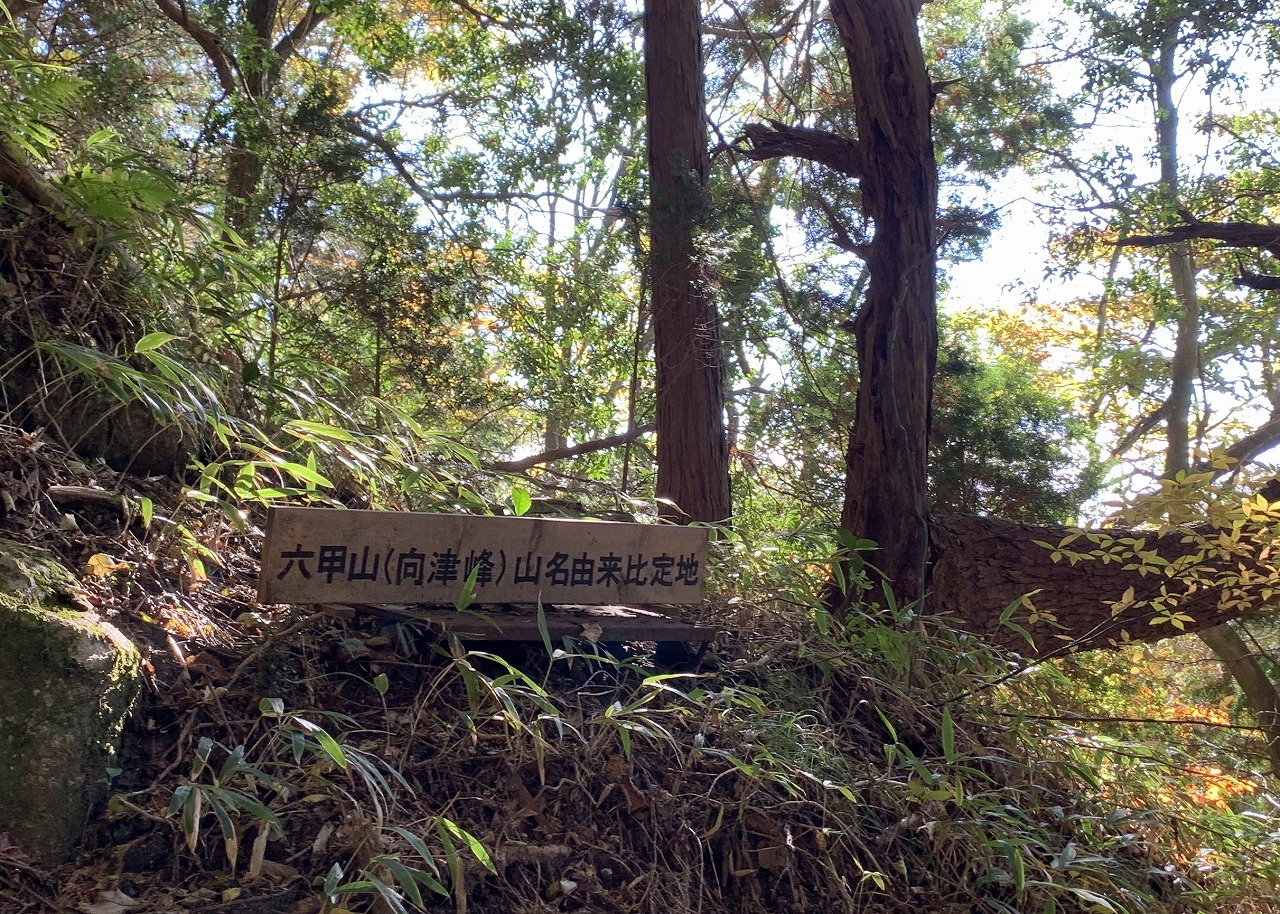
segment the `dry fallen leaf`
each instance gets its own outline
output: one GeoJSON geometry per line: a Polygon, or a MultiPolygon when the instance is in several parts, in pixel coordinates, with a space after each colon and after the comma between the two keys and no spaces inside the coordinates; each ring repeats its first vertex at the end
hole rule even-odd
{"type": "Polygon", "coordinates": [[[105,577],[116,572],[130,569],[129,563],[121,562],[106,553],[96,553],[89,558],[86,564],[86,572],[95,577],[105,577]]]}

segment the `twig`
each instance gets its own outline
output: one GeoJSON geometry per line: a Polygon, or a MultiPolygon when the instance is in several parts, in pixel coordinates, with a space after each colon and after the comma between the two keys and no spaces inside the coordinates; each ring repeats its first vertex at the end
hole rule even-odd
{"type": "Polygon", "coordinates": [[[327,612],[320,611],[311,614],[280,632],[267,638],[258,649],[249,654],[235,669],[223,687],[229,691],[250,664],[257,661],[265,650],[301,631],[318,621],[327,617],[327,612]]]}

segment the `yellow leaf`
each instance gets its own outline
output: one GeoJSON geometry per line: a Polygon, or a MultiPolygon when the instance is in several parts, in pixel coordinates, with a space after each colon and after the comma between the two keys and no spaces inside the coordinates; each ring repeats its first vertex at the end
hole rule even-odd
{"type": "Polygon", "coordinates": [[[86,572],[95,577],[105,577],[116,572],[129,570],[130,566],[126,562],[121,562],[104,553],[96,553],[89,558],[86,564],[86,572]]]}

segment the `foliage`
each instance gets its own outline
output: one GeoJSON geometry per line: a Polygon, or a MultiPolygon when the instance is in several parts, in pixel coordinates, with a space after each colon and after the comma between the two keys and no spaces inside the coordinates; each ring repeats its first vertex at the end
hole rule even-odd
{"type": "Polygon", "coordinates": [[[743,658],[717,673],[657,673],[640,657],[611,657],[605,645],[565,642],[511,657],[450,642],[419,654],[432,639],[410,622],[389,639],[358,628],[325,633],[346,646],[345,668],[315,667],[306,650],[271,650],[248,661],[251,678],[285,666],[305,674],[306,692],[343,712],[288,712],[288,698],[262,699],[253,716],[237,691],[227,691],[221,712],[193,703],[194,729],[232,726],[234,751],[191,737],[192,770],[176,789],[163,780],[123,802],[137,811],[165,802],[192,855],[180,864],[209,871],[262,866],[264,848],[312,841],[315,809],[354,826],[336,830],[307,865],[332,911],[375,896],[395,910],[424,910],[432,893],[478,907],[552,895],[612,910],[621,892],[639,909],[774,910],[803,902],[839,910],[1062,910],[1185,911],[1251,891],[1236,879],[1267,878],[1274,866],[1264,851],[1266,819],[1241,813],[1271,801],[1247,775],[1236,782],[1134,737],[1088,736],[1061,715],[1065,681],[1059,676],[1006,680],[989,648],[891,606],[801,631],[799,639],[743,644],[743,658]],[[1166,795],[1179,769],[1205,786],[1201,804],[1166,795]],[[199,842],[202,822],[225,838],[217,855],[199,842]],[[258,830],[254,850],[229,839],[258,830]],[[1213,790],[1231,791],[1232,809],[1219,803],[1213,790]]]}
{"type": "Polygon", "coordinates": [[[1033,522],[1071,522],[1080,505],[1098,490],[1103,472],[1087,422],[1072,416],[1074,402],[1045,384],[1046,374],[1036,356],[1025,348],[1006,347],[985,356],[978,338],[982,320],[971,315],[949,318],[947,337],[940,346],[931,441],[930,498],[936,509],[969,514],[984,514],[1033,522]]]}
{"type": "MultiPolygon", "coordinates": [[[[166,823],[187,849],[177,872],[233,875],[318,846],[307,865],[327,908],[423,909],[438,898],[637,910],[1166,910],[1234,903],[1274,878],[1274,797],[1240,757],[1256,751],[1238,694],[1201,681],[1178,717],[1229,725],[1210,746],[1191,745],[1197,725],[1078,720],[1090,716],[1160,717],[1161,697],[1129,687],[1156,667],[1150,657],[1009,676],[1008,660],[893,601],[862,555],[874,546],[832,537],[857,368],[848,331],[865,289],[858,255],[868,234],[855,181],[805,164],[747,161],[735,137],[764,117],[854,135],[838,37],[816,4],[741,3],[713,8],[707,66],[716,149],[712,226],[700,243],[723,310],[738,517],[716,546],[726,662],[718,673],[666,673],[604,645],[549,643],[533,658],[453,644],[414,654],[421,630],[341,630],[251,653],[232,676],[192,687],[196,666],[167,671],[188,689],[164,776],[119,800],[144,820],[166,823]],[[838,627],[819,604],[841,558],[853,560],[860,608],[838,627]],[[565,840],[566,822],[599,829],[565,840]]],[[[293,4],[255,25],[251,3],[188,2],[186,24],[141,1],[36,4],[0,27],[0,142],[33,183],[6,182],[0,221],[6,421],[47,428],[85,456],[180,481],[180,497],[131,497],[147,552],[132,562],[102,561],[96,586],[128,585],[148,562],[178,568],[164,607],[136,611],[180,640],[214,637],[215,625],[179,630],[177,605],[235,575],[225,553],[277,501],[475,512],[652,513],[652,459],[645,436],[528,472],[515,486],[493,463],[639,429],[653,414],[637,9],[617,2],[369,3],[293,4]],[[165,445],[164,460],[142,466],[150,443],[165,445]]],[[[944,330],[934,422],[933,506],[1042,522],[1071,520],[1109,460],[1124,459],[1116,488],[1155,490],[1149,481],[1179,309],[1158,257],[1115,247],[1121,236],[1158,232],[1179,215],[1132,143],[1080,156],[1068,146],[1082,96],[1063,102],[1033,26],[1012,4],[958,0],[923,7],[945,199],[939,234],[948,263],[978,257],[999,219],[985,196],[1014,170],[1063,163],[1087,183],[1057,197],[1088,212],[1063,226],[1051,255],[1060,274],[1100,273],[1106,293],[1024,314],[955,315],[944,330]]],[[[1205,494],[1213,464],[1165,484],[1140,521],[1187,539],[1185,560],[1155,560],[1142,537],[1051,542],[1061,562],[1124,561],[1166,585],[1120,599],[1178,628],[1181,592],[1225,586],[1229,600],[1274,597],[1269,557],[1252,547],[1276,533],[1272,502],[1205,494]]],[[[1269,253],[1196,242],[1204,293],[1196,432],[1201,444],[1230,445],[1277,406],[1273,293],[1242,294],[1230,275],[1266,272],[1269,253]]],[[[1222,95],[1244,79],[1226,48],[1267,12],[1262,3],[1072,5],[1071,36],[1095,26],[1075,59],[1098,112],[1118,112],[1146,90],[1142,42],[1173,23],[1186,84],[1222,95]]],[[[1205,220],[1275,221],[1274,114],[1216,102],[1203,123],[1213,154],[1180,176],[1183,205],[1205,220]]],[[[1264,40],[1248,51],[1270,65],[1264,40]]]]}

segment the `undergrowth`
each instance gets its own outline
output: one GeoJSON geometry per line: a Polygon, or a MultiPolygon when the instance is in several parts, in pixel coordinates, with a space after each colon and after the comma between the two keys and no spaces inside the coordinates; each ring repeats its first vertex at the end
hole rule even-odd
{"type": "Polygon", "coordinates": [[[1108,744],[1065,727],[1008,718],[1007,695],[973,688],[998,667],[989,650],[931,623],[905,623],[862,614],[794,641],[737,645],[740,657],[716,672],[656,673],[640,658],[618,659],[586,643],[526,647],[507,655],[436,642],[411,625],[332,632],[254,654],[234,684],[193,683],[196,701],[173,722],[169,770],[146,789],[116,798],[118,811],[169,826],[186,849],[171,866],[226,887],[280,865],[308,878],[328,912],[432,909],[519,911],[1181,911],[1243,899],[1275,873],[1266,860],[1263,818],[1172,814],[1142,774],[1132,746],[1108,744]],[[342,661],[316,655],[326,641],[342,644],[342,661]]]}
{"type": "MultiPolygon", "coordinates": [[[[632,646],[555,643],[495,647],[446,641],[413,623],[346,625],[330,618],[256,606],[249,595],[252,541],[227,515],[189,496],[176,507],[125,488],[126,501],[156,500],[149,521],[65,531],[36,494],[19,493],[5,523],[88,563],[84,585],[101,610],[151,649],[153,688],[130,733],[107,814],[90,835],[79,871],[61,877],[70,897],[93,897],[83,882],[124,884],[156,911],[285,894],[331,912],[400,910],[691,912],[857,911],[1276,911],[1275,808],[1265,784],[1207,803],[1204,746],[1150,735],[1108,732],[1079,720],[1072,695],[1048,666],[1035,673],[937,618],[900,607],[859,579],[863,599],[843,622],[822,613],[813,585],[830,562],[820,530],[794,531],[769,543],[725,536],[719,543],[719,603],[707,610],[725,629],[716,670],[665,672],[632,646]],[[194,542],[222,562],[200,582],[181,559],[194,542]]],[[[0,450],[16,477],[75,480],[77,462],[16,431],[0,450]]]]}

